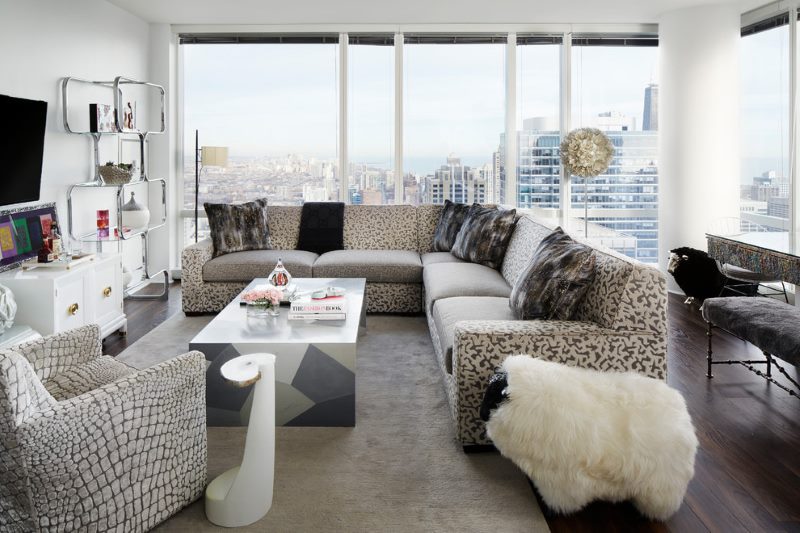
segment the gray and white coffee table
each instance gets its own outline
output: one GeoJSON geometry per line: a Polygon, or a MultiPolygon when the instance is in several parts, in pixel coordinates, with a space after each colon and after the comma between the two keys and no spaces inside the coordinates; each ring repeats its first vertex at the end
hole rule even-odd
{"type": "MultiPolygon", "coordinates": [[[[360,327],[366,325],[365,278],[296,278],[291,281],[297,285],[299,291],[309,291],[329,286],[346,288],[347,316],[345,321],[288,322],[288,307],[282,307],[279,317],[256,319],[247,317],[246,309],[238,296],[229,304],[199,333],[190,341],[189,349],[202,351],[210,362],[207,372],[207,411],[209,426],[236,426],[248,424],[253,387],[233,388],[220,374],[221,365],[243,354],[266,352],[276,354],[275,376],[276,426],[355,426],[355,380],[357,340],[360,327]]],[[[268,282],[263,278],[256,278],[245,290],[268,282]]]]}

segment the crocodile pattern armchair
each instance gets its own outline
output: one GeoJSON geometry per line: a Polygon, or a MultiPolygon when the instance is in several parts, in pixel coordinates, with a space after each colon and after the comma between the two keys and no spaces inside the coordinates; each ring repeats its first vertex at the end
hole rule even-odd
{"type": "Polygon", "coordinates": [[[206,481],[207,459],[205,388],[205,358],[198,352],[190,352],[144,370],[137,370],[103,355],[99,327],[89,325],[0,351],[0,531],[18,532],[41,531],[143,531],[153,527],[201,495],[206,481]]]}

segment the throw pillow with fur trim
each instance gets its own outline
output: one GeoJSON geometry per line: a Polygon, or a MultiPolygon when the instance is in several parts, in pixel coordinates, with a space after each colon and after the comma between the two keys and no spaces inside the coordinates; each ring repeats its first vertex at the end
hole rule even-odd
{"type": "Polygon", "coordinates": [[[539,319],[550,320],[571,320],[595,275],[595,255],[590,247],[576,242],[559,227],[542,240],[525,270],[521,273],[512,289],[509,304],[517,318],[523,320],[539,319]]]}
{"type": "Polygon", "coordinates": [[[207,214],[213,247],[213,258],[228,253],[249,250],[272,249],[267,216],[267,199],[258,199],[254,201],[240,204],[218,204],[204,203],[204,207],[207,214]]]}
{"type": "Polygon", "coordinates": [[[456,238],[471,207],[469,204],[458,204],[446,199],[445,204],[435,230],[433,242],[433,252],[447,252],[451,251],[456,238]]]}
{"type": "Polygon", "coordinates": [[[473,203],[456,238],[451,251],[454,256],[463,260],[484,265],[494,269],[500,269],[509,242],[513,234],[517,219],[515,209],[507,210],[494,207],[483,207],[473,203]]]}

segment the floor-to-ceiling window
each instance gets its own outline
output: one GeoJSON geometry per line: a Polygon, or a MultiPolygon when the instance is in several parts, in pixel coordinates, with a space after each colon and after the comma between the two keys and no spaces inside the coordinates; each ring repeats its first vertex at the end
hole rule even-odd
{"type": "Polygon", "coordinates": [[[428,35],[406,34],[404,48],[404,151],[403,156],[404,182],[407,198],[415,196],[418,203],[442,203],[448,199],[455,202],[496,202],[493,160],[497,157],[501,134],[504,130],[505,88],[504,79],[505,57],[505,36],[483,35],[428,35]]]}
{"type": "Polygon", "coordinates": [[[615,147],[614,159],[606,172],[587,181],[573,177],[571,203],[574,216],[584,217],[584,211],[588,206],[588,236],[611,242],[619,238],[613,234],[606,237],[606,230],[631,236],[631,240],[622,246],[625,253],[645,262],[658,262],[658,121],[657,40],[652,38],[587,35],[576,36],[572,39],[572,127],[593,127],[604,131],[611,139],[615,147]]]}
{"type": "Polygon", "coordinates": [[[535,208],[552,210],[560,208],[560,176],[561,172],[559,150],[561,135],[560,110],[560,57],[562,36],[528,34],[518,34],[516,56],[517,62],[516,118],[517,134],[517,183],[516,206],[523,208],[535,208]]]}
{"type": "Polygon", "coordinates": [[[393,34],[373,34],[365,35],[353,34],[349,36],[348,57],[349,78],[348,83],[349,136],[348,140],[349,166],[347,177],[347,200],[353,204],[382,204],[403,203],[403,199],[395,199],[394,144],[394,64],[395,58],[393,34]]]}
{"type": "MultiPolygon", "coordinates": [[[[195,201],[195,130],[201,146],[228,147],[228,166],[207,166],[199,171],[199,202],[201,209],[204,202],[236,202],[265,197],[273,204],[298,204],[304,201],[338,200],[341,196],[338,177],[337,154],[337,114],[338,110],[337,57],[338,35],[264,39],[259,43],[183,44],[183,129],[184,209],[193,210],[195,201]]],[[[194,217],[186,217],[185,234],[194,236],[194,217]]]]}
{"type": "Polygon", "coordinates": [[[790,114],[789,110],[790,80],[789,14],[784,13],[743,29],[740,49],[741,99],[741,145],[740,206],[741,218],[737,228],[732,228],[730,223],[721,231],[747,230],[788,231],[790,216],[790,114]]]}
{"type": "Polygon", "coordinates": [[[181,34],[182,118],[184,176],[182,194],[186,236],[193,236],[195,186],[195,131],[199,131],[199,145],[228,147],[228,166],[206,165],[200,172],[199,202],[202,231],[203,201],[235,202],[265,196],[272,205],[339,200],[354,204],[473,202],[499,203],[551,214],[583,215],[583,184],[575,179],[570,187],[562,181],[559,148],[562,132],[582,126],[597,126],[609,133],[618,149],[610,171],[589,183],[590,238],[600,237],[613,248],[647,262],[656,261],[658,181],[657,167],[658,87],[656,78],[657,39],[653,34],[632,36],[609,34],[574,35],[565,30],[554,33],[432,33],[216,34],[181,34]],[[561,205],[568,188],[572,190],[569,205],[561,205]],[[505,142],[512,131],[514,143],[505,142]]]}

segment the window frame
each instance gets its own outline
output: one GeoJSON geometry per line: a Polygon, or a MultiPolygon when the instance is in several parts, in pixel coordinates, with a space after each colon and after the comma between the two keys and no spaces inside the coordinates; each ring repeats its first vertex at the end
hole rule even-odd
{"type": "MultiPolygon", "coordinates": [[[[516,174],[517,88],[516,60],[518,36],[541,35],[546,38],[560,39],[559,106],[560,129],[563,137],[571,130],[572,72],[571,52],[573,34],[577,37],[588,34],[617,38],[646,35],[657,38],[659,27],[655,24],[414,24],[402,25],[380,24],[314,24],[310,25],[173,25],[171,29],[176,43],[180,40],[182,34],[209,35],[207,43],[211,45],[214,37],[243,36],[243,41],[252,42],[260,37],[274,43],[276,37],[285,36],[288,43],[305,36],[338,35],[338,50],[337,80],[339,93],[337,153],[339,168],[348,168],[348,48],[350,44],[349,33],[362,36],[369,33],[394,35],[394,100],[394,143],[395,203],[403,203],[404,196],[403,141],[403,73],[405,35],[478,35],[504,37],[506,41],[505,62],[505,161],[512,164],[513,168],[506,167],[506,180],[505,196],[500,203],[516,206],[517,178],[516,174]]],[[[183,127],[184,103],[183,46],[177,44],[175,105],[177,109],[176,144],[180,149],[175,165],[176,177],[176,219],[173,225],[177,230],[176,247],[172,254],[180,264],[180,252],[185,245],[184,218],[193,218],[194,211],[183,208],[184,181],[183,176],[183,151],[185,132],[183,127]]],[[[561,218],[570,218],[571,180],[561,180],[559,208],[552,214],[561,218]]],[[[340,172],[340,190],[347,191],[347,172],[340,172]]],[[[342,201],[350,201],[346,193],[342,201]]],[[[565,174],[562,165],[561,176],[565,174]]]]}

